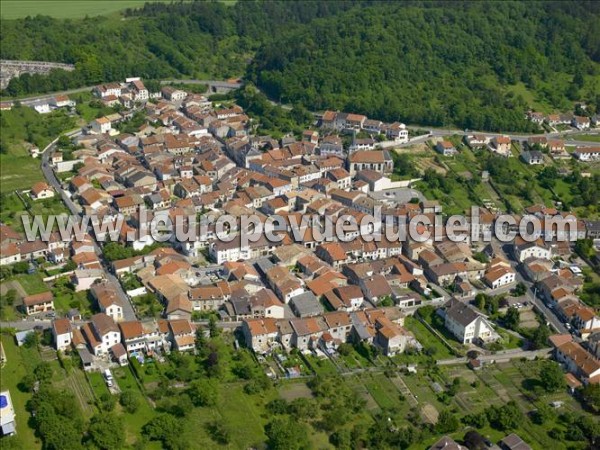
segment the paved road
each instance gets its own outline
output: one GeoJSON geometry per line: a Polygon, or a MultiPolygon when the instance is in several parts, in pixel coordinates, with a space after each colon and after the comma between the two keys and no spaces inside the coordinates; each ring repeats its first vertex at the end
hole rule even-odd
{"type": "MultiPolygon", "coordinates": [[[[40,326],[45,329],[51,327],[52,321],[50,320],[34,320],[29,318],[29,319],[18,321],[14,321],[0,322],[0,328],[13,328],[20,331],[30,330],[38,326],[40,326]]],[[[240,326],[242,322],[217,322],[217,327],[231,332],[240,326]]],[[[208,320],[201,320],[193,323],[199,325],[208,326],[208,320]]],[[[75,321],[74,325],[82,325],[86,323],[85,321],[75,321]]]]}
{"type": "MultiPolygon", "coordinates": [[[[131,299],[127,295],[122,288],[116,277],[108,270],[108,263],[104,258],[101,248],[95,239],[91,225],[88,225],[88,232],[93,238],[94,249],[103,264],[104,275],[106,279],[114,285],[120,298],[123,309],[123,315],[125,320],[135,320],[137,319],[131,299]]],[[[60,194],[63,201],[73,215],[80,215],[82,211],[80,206],[76,204],[67,196],[50,165],[49,161],[56,148],[56,139],[44,151],[42,157],[42,170],[47,181],[60,194]]],[[[80,134],[80,130],[69,134],[73,136],[80,134]]]]}
{"type": "MultiPolygon", "coordinates": [[[[222,89],[231,89],[229,90],[237,89],[242,86],[242,83],[236,83],[219,80],[163,80],[162,79],[161,84],[175,83],[188,84],[206,84],[209,88],[222,89]]],[[[89,86],[51,93],[40,96],[20,98],[13,100],[18,100],[22,104],[27,105],[35,102],[39,100],[44,100],[52,98],[57,95],[66,95],[90,91],[96,86],[94,84],[93,86],[89,86]]],[[[6,101],[10,101],[10,99],[6,99],[6,101]]]]}
{"type": "MultiPolygon", "coordinates": [[[[521,349],[500,351],[489,355],[481,355],[477,358],[483,362],[504,362],[513,359],[519,359],[524,358],[529,359],[542,358],[546,358],[550,356],[552,349],[550,348],[541,349],[532,351],[519,350],[521,349]]],[[[435,363],[438,365],[453,365],[464,364],[468,361],[466,357],[458,358],[439,360],[435,363]]]]}
{"type": "Polygon", "coordinates": [[[492,244],[494,251],[502,256],[509,261],[513,269],[516,273],[516,281],[522,283],[527,287],[526,296],[529,302],[530,302],[535,306],[538,311],[542,313],[548,323],[559,333],[570,333],[564,325],[554,312],[554,311],[547,307],[543,300],[538,295],[533,283],[525,277],[520,264],[512,258],[512,252],[508,249],[509,245],[502,245],[497,241],[493,240],[492,244]]]}

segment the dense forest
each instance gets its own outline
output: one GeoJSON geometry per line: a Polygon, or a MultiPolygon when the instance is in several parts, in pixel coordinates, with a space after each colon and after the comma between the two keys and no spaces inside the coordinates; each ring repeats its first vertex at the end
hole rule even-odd
{"type": "Polygon", "coordinates": [[[118,80],[134,75],[152,79],[175,77],[186,78],[225,78],[242,76],[251,58],[262,43],[271,39],[277,30],[288,30],[296,24],[303,24],[317,17],[327,17],[352,7],[359,2],[239,2],[231,7],[219,2],[197,2],[184,3],[148,3],[141,9],[125,11],[123,20],[101,16],[79,20],[61,19],[39,16],[15,20],[2,20],[2,32],[0,36],[0,55],[2,59],[54,61],[75,64],[76,70],[72,72],[55,71],[49,76],[25,75],[11,81],[5,93],[12,96],[58,90],[118,80]]]}
{"type": "Polygon", "coordinates": [[[531,126],[523,118],[527,100],[507,87],[521,85],[555,108],[567,109],[583,97],[599,106],[599,90],[584,89],[586,79],[598,81],[600,59],[599,6],[574,3],[453,2],[444,5],[426,4],[425,8],[391,4],[352,10],[327,20],[318,20],[307,26],[284,34],[261,48],[254,59],[251,69],[252,78],[270,96],[288,102],[299,102],[313,109],[333,108],[350,111],[358,111],[383,120],[395,120],[439,126],[458,125],[465,128],[494,130],[527,129],[531,126]]]}
{"type": "Polygon", "coordinates": [[[156,79],[170,77],[193,78],[230,78],[244,75],[272,98],[316,110],[329,108],[360,112],[384,120],[488,130],[532,130],[532,125],[523,118],[528,107],[550,110],[571,110],[574,101],[587,101],[590,113],[600,109],[600,4],[593,2],[378,2],[240,1],[230,7],[219,2],[153,3],[136,10],[125,10],[122,21],[107,16],[77,20],[59,20],[41,16],[11,21],[3,20],[0,41],[0,56],[5,59],[47,60],[74,63],[77,69],[70,73],[56,71],[48,77],[24,75],[8,84],[7,95],[21,95],[117,80],[134,75],[156,79]]]}

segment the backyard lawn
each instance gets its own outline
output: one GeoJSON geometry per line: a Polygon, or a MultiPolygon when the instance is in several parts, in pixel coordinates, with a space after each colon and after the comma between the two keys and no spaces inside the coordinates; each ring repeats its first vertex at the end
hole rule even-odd
{"type": "Polygon", "coordinates": [[[42,275],[38,272],[34,272],[36,273],[28,274],[18,275],[10,279],[19,282],[19,283],[28,295],[32,295],[48,291],[49,287],[43,282],[42,275]]]}
{"type": "Polygon", "coordinates": [[[17,428],[17,435],[13,439],[18,445],[13,448],[34,449],[41,448],[41,441],[35,437],[34,432],[28,425],[30,415],[26,408],[26,404],[31,397],[31,393],[23,392],[17,387],[21,381],[41,360],[39,352],[35,349],[18,348],[15,343],[14,337],[3,333],[0,337],[7,360],[5,364],[0,370],[0,390],[9,390],[15,411],[17,428]]]}
{"type": "Polygon", "coordinates": [[[455,357],[455,356],[441,340],[430,331],[429,331],[425,325],[418,320],[412,317],[407,317],[405,320],[405,327],[414,334],[416,339],[423,345],[424,349],[434,353],[435,359],[449,359],[455,357]]]}

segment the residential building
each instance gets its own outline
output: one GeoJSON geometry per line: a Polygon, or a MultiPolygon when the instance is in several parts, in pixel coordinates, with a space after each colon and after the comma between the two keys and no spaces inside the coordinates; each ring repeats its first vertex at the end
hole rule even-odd
{"type": "Polygon", "coordinates": [[[544,163],[544,157],[542,153],[541,152],[532,150],[533,151],[526,151],[521,154],[521,158],[526,164],[531,165],[539,165],[544,163]]]}
{"type": "Polygon", "coordinates": [[[502,156],[508,157],[512,155],[511,150],[511,140],[509,136],[498,136],[493,139],[490,147],[492,151],[502,156]]]}
{"type": "Polygon", "coordinates": [[[600,160],[600,147],[585,147],[581,146],[576,148],[576,150],[572,153],[574,157],[583,162],[595,161],[600,160]]]}
{"type": "Polygon", "coordinates": [[[445,140],[441,140],[443,141],[438,142],[435,147],[436,151],[444,156],[452,156],[456,154],[457,153],[457,149],[456,148],[452,142],[445,140]]]}
{"type": "Polygon", "coordinates": [[[499,338],[492,325],[484,316],[478,313],[471,307],[467,304],[459,301],[451,301],[449,305],[442,309],[444,318],[445,327],[454,335],[457,340],[463,344],[478,343],[487,343],[495,341],[499,338]]]}
{"type": "Polygon", "coordinates": [[[246,345],[258,353],[264,353],[268,352],[276,341],[278,334],[278,328],[276,324],[276,319],[272,318],[261,318],[259,319],[250,319],[242,321],[242,330],[246,341],[246,345]]]}
{"type": "Polygon", "coordinates": [[[33,200],[41,200],[50,198],[54,197],[55,193],[51,186],[44,182],[38,182],[33,185],[30,191],[30,195],[33,200]]]}
{"type": "Polygon", "coordinates": [[[97,356],[103,356],[108,355],[110,348],[121,342],[121,334],[119,328],[113,319],[104,313],[99,313],[92,316],[91,321],[85,324],[81,327],[81,331],[85,339],[93,354],[97,356]]]}
{"type": "Polygon", "coordinates": [[[96,299],[100,311],[106,314],[116,322],[123,320],[123,306],[116,287],[110,281],[103,281],[92,286],[90,290],[92,297],[96,299]]]}
{"type": "Polygon", "coordinates": [[[65,351],[70,347],[72,342],[73,336],[72,324],[68,318],[62,318],[53,320],[52,325],[52,333],[56,351],[65,351]]]}
{"type": "Polygon", "coordinates": [[[574,127],[580,130],[590,129],[590,123],[591,123],[589,118],[584,116],[573,116],[571,124],[574,127]]]}
{"type": "Polygon", "coordinates": [[[369,150],[352,153],[348,158],[348,170],[353,177],[359,170],[373,170],[385,174],[393,172],[393,161],[390,154],[387,150],[377,151],[379,150],[369,150]]]}
{"type": "Polygon", "coordinates": [[[23,299],[23,307],[26,314],[29,315],[52,311],[54,310],[54,298],[52,292],[48,291],[37,294],[25,296],[23,299]]]}
{"type": "Polygon", "coordinates": [[[519,237],[517,237],[514,242],[514,252],[517,261],[522,262],[530,258],[546,259],[550,259],[552,254],[550,248],[541,238],[534,241],[526,241],[519,237]]]}
{"type": "Polygon", "coordinates": [[[492,289],[496,289],[505,286],[509,285],[515,282],[516,273],[512,269],[508,267],[496,267],[486,272],[483,278],[484,282],[492,289]]]}
{"type": "Polygon", "coordinates": [[[576,342],[571,341],[555,347],[555,356],[557,360],[565,365],[568,371],[572,373],[585,384],[590,383],[600,383],[600,361],[576,342]]]}

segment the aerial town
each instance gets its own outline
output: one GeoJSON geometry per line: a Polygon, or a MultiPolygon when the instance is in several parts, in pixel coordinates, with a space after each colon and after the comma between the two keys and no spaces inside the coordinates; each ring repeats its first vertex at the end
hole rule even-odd
{"type": "MultiPolygon", "coordinates": [[[[200,355],[217,335],[234,355],[246,347],[262,376],[274,383],[306,382],[309,377],[349,377],[362,372],[384,379],[390,389],[438,431],[453,377],[431,373],[430,364],[453,369],[473,386],[484,384],[488,390],[508,389],[487,380],[501,363],[519,373],[548,360],[558,363],[560,400],[553,400],[551,408],[580,408],[582,389],[600,383],[600,316],[582,293],[593,269],[590,257],[600,240],[600,221],[577,217],[575,211],[537,204],[526,205],[524,213],[544,223],[571,213],[574,238],[568,241],[547,228],[534,241],[517,238],[508,243],[478,238],[490,233],[503,209],[491,202],[466,219],[475,230],[461,243],[448,239],[366,240],[365,235],[380,234],[387,223],[406,224],[413,217],[443,215],[445,204],[415,189],[420,179],[396,179],[395,153],[414,145],[428,145],[432,152],[450,160],[467,151],[482,151],[515,159],[519,165],[550,165],[568,159],[581,166],[600,160],[600,147],[582,141],[568,151],[564,139],[463,133],[461,137],[428,133],[414,134],[403,123],[386,123],[349,112],[325,111],[299,136],[256,135],[257,121],[231,99],[211,101],[210,96],[167,85],[152,93],[138,77],[123,82],[98,85],[91,92],[98,103],[118,111],[95,118],[42,150],[31,148],[31,158],[40,158],[46,180],[18,194],[33,202],[60,201],[68,213],[121,224],[111,232],[88,227],[82,239],[63,240],[55,228],[47,239],[27,240],[21,227],[1,224],[2,269],[40,280],[33,289],[12,280],[3,295],[12,296],[10,313],[3,315],[3,328],[14,329],[14,346],[42,346],[42,361],[80,366],[98,399],[103,391],[115,396],[134,388],[140,396],[165,387],[154,382],[156,369],[184,385],[190,381],[176,374],[181,355],[200,355]],[[154,219],[174,220],[176,216],[217,217],[226,214],[237,218],[252,214],[263,222],[275,215],[284,218],[279,242],[222,240],[213,227],[193,241],[160,240],[138,233],[154,219]],[[381,220],[366,229],[347,231],[354,239],[319,240],[310,230],[293,234],[291,222],[304,216],[360,219],[381,209],[381,220]],[[515,156],[515,144],[524,151],[515,156]]],[[[1,392],[2,434],[11,435],[30,418],[14,412],[14,389],[1,392]]],[[[536,123],[578,129],[598,126],[597,118],[546,116],[532,112],[527,117],[536,123]]],[[[489,444],[508,449],[538,448],[529,439],[501,427],[505,434],[489,444]]],[[[39,114],[76,105],[67,95],[61,95],[27,104],[39,114]]],[[[432,449],[461,448],[448,434],[434,432],[432,449]]],[[[367,385],[365,395],[372,403],[389,394],[367,385]]],[[[3,365],[10,366],[14,351],[8,352],[3,338],[3,365]]],[[[227,83],[215,88],[230,90],[227,83]]]]}

